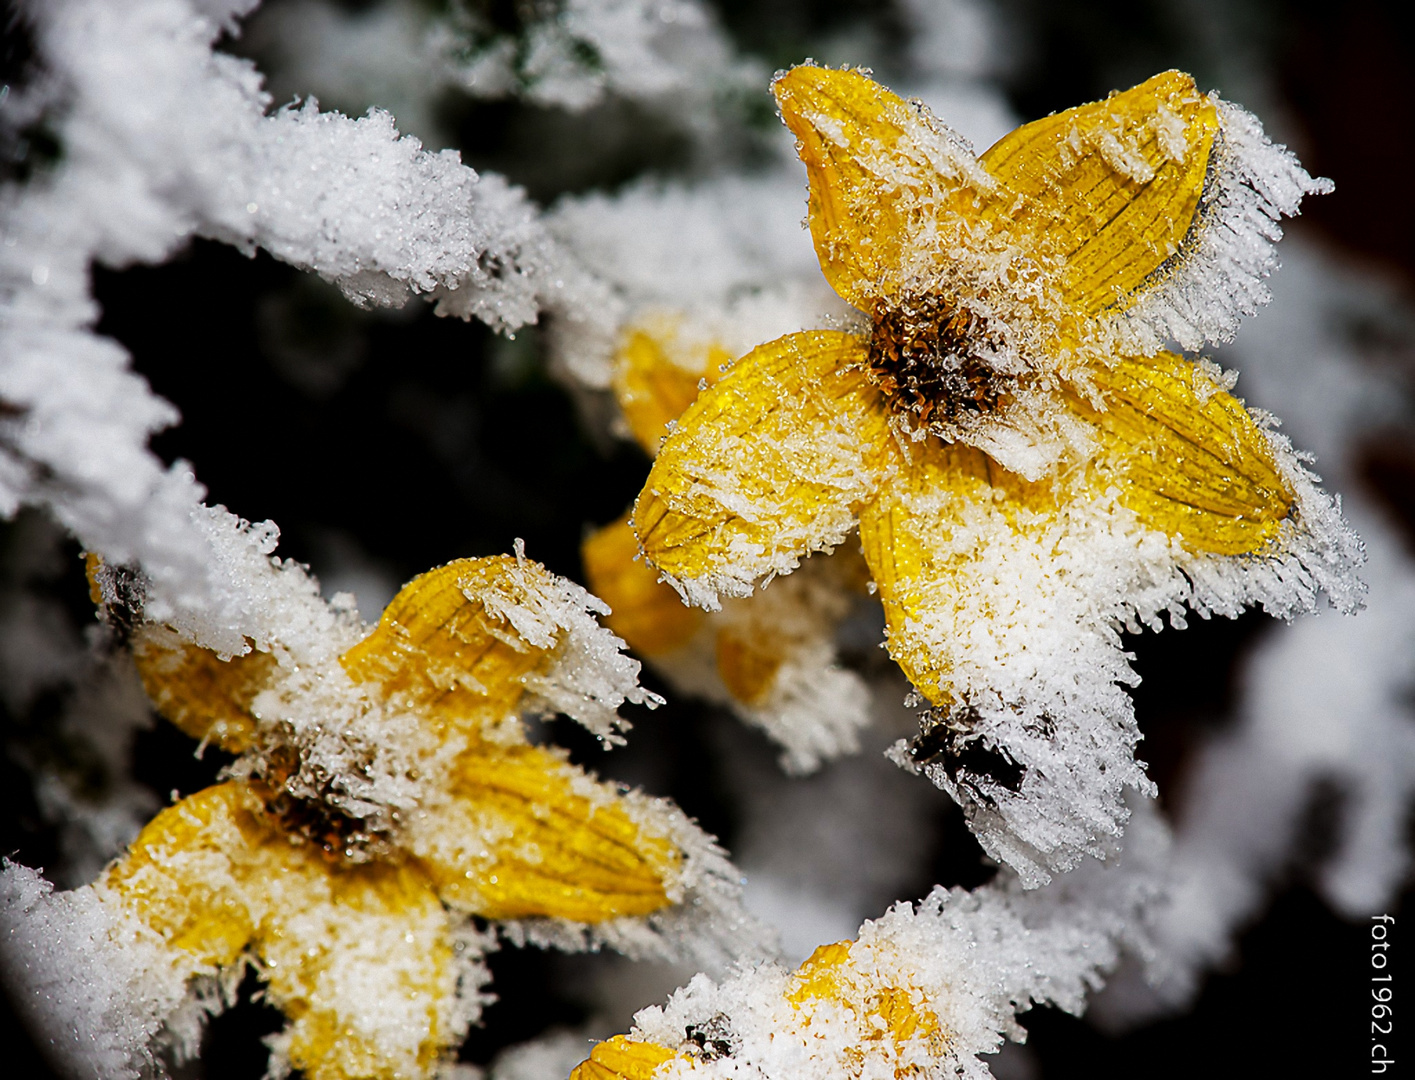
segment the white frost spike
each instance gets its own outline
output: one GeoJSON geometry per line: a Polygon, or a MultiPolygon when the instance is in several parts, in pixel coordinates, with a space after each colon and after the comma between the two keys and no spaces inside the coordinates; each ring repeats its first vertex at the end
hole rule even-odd
{"type": "Polygon", "coordinates": [[[1270,142],[1256,117],[1210,92],[1217,104],[1220,126],[1197,219],[1170,269],[1160,281],[1118,319],[1123,342],[1138,355],[1152,355],[1170,339],[1189,351],[1232,339],[1242,317],[1253,315],[1272,298],[1264,281],[1279,265],[1274,246],[1282,236],[1279,219],[1297,214],[1303,196],[1333,191],[1332,181],[1310,176],[1287,147],[1270,142]]]}
{"type": "Polygon", "coordinates": [[[608,743],[624,743],[620,733],[631,725],[616,712],[625,701],[656,708],[664,699],[638,686],[639,662],[623,654],[624,642],[601,625],[593,616],[608,614],[608,606],[571,581],[546,575],[535,563],[527,574],[523,543],[515,541],[516,566],[507,579],[468,599],[481,600],[489,614],[506,619],[520,637],[535,647],[548,648],[560,632],[565,632],[549,669],[526,676],[525,687],[549,713],[564,713],[608,743]]]}

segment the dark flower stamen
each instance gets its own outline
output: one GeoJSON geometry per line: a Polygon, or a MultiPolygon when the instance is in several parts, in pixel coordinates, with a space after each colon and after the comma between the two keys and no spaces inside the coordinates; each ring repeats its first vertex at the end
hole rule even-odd
{"type": "Polygon", "coordinates": [[[937,294],[920,294],[879,303],[874,313],[868,354],[869,374],[896,410],[912,412],[923,422],[951,423],[968,416],[993,412],[998,408],[1010,379],[994,371],[986,355],[997,345],[983,317],[937,294]]]}

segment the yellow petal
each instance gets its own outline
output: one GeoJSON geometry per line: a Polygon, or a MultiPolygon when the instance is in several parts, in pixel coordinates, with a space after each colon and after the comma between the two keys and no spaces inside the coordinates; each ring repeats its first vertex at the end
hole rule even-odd
{"type": "Polygon", "coordinates": [[[280,835],[253,812],[254,804],[242,783],[224,783],[199,792],[160,812],[142,831],[102,880],[99,891],[113,898],[174,947],[191,955],[195,965],[217,967],[232,963],[243,952],[255,933],[257,919],[249,909],[247,893],[263,850],[281,851],[289,846],[280,835]]]}
{"type": "Polygon", "coordinates": [[[1151,527],[1179,540],[1189,550],[1234,555],[1256,551],[1273,539],[1292,510],[1295,494],[1275,465],[1269,440],[1236,398],[1214,385],[1193,363],[1167,352],[1148,360],[1126,360],[1091,373],[1108,406],[1100,411],[1075,397],[1069,403],[1101,431],[1103,448],[1097,485],[1112,477],[1120,484],[1121,501],[1151,527]]]}
{"type": "Polygon", "coordinates": [[[253,745],[256,723],[249,710],[252,699],[269,683],[277,664],[269,653],[253,652],[225,661],[209,650],[183,642],[171,630],[150,624],[135,629],[132,641],[134,659],[145,689],[162,716],[193,738],[212,741],[225,750],[239,754],[253,745]]]}
{"type": "MultiPolygon", "coordinates": [[[[787,1001],[798,1009],[807,1009],[817,1000],[829,1001],[882,1021],[882,1025],[872,1025],[865,1042],[881,1043],[888,1034],[896,1045],[920,1037],[933,1041],[938,1054],[944,1051],[945,1035],[936,1014],[929,1008],[915,1005],[915,994],[887,978],[883,979],[877,965],[871,965],[871,970],[861,970],[854,955],[855,942],[845,941],[818,947],[793,976],[787,1001]]],[[[863,1045],[846,1050],[857,1076],[869,1046],[863,1045]]],[[[919,1071],[916,1065],[898,1064],[894,1075],[901,1080],[919,1071]]]]}
{"type": "Polygon", "coordinates": [[[806,1000],[820,998],[831,999],[838,998],[840,990],[840,968],[847,963],[854,943],[849,940],[818,946],[796,972],[793,977],[793,988],[787,995],[788,1002],[799,1007],[806,1000]]]}
{"type": "Polygon", "coordinates": [[[916,240],[933,233],[952,215],[960,222],[970,214],[975,194],[966,190],[965,175],[973,162],[965,147],[947,145],[924,113],[859,72],[800,66],[778,77],[772,85],[784,122],[796,136],[798,153],[807,170],[809,186],[809,223],[819,261],[828,282],[843,299],[866,312],[873,310],[875,300],[896,290],[916,256],[916,240]]]}
{"type": "Polygon", "coordinates": [[[534,564],[520,564],[511,556],[458,560],[419,576],[403,588],[386,609],[373,633],[341,657],[343,667],[356,682],[381,682],[385,693],[404,695],[433,723],[454,724],[471,717],[506,714],[513,711],[523,692],[521,678],[536,668],[550,651],[527,643],[502,614],[488,611],[480,595],[501,586],[519,565],[533,573],[538,571],[534,564]]]}
{"type": "Polygon", "coordinates": [[[1064,111],[1018,128],[987,151],[980,161],[1020,201],[1012,207],[1000,199],[983,208],[982,216],[1032,238],[1038,257],[1054,261],[1061,305],[1078,315],[1093,315],[1112,306],[1125,307],[1138,289],[1165,276],[1166,263],[1178,255],[1193,229],[1218,128],[1217,110],[1188,76],[1172,70],[1104,100],[1064,111]]]}
{"type": "Polygon", "coordinates": [[[681,1055],[658,1044],[636,1040],[620,1035],[599,1043],[592,1049],[590,1057],[575,1068],[570,1075],[569,1080],[651,1080],[660,1065],[681,1055]]]}
{"type": "Polygon", "coordinates": [[[786,656],[783,642],[753,632],[748,628],[731,627],[720,630],[715,637],[716,662],[719,675],[734,699],[748,705],[758,705],[768,697],[786,656]]]}
{"type": "Polygon", "coordinates": [[[790,568],[801,555],[839,544],[854,524],[858,507],[872,495],[880,480],[881,445],[891,438],[884,405],[859,368],[866,351],[860,338],[837,332],[817,331],[791,334],[753,350],[689,408],[661,450],[633,512],[632,525],[649,561],[689,588],[698,602],[711,603],[704,590],[745,594],[759,576],[790,568]]]}
{"type": "Polygon", "coordinates": [[[688,643],[702,625],[703,613],[686,606],[673,588],[659,580],[659,573],[639,556],[639,543],[631,528],[627,514],[619,520],[589,535],[582,544],[582,558],[589,590],[610,605],[611,614],[603,619],[605,625],[642,656],[652,657],[672,652],[688,643]]]}
{"type": "Polygon", "coordinates": [[[451,803],[412,828],[408,846],[422,860],[444,900],[460,910],[494,919],[552,917],[587,923],[647,914],[670,904],[666,882],[676,871],[680,856],[667,839],[646,833],[617,803],[619,797],[612,786],[597,782],[543,749],[521,746],[465,755],[454,768],[451,803]]]}
{"type": "Polygon", "coordinates": [[[313,860],[287,860],[268,882],[270,896],[257,945],[269,998],[291,1019],[285,1049],[292,1065],[311,1080],[353,1080],[431,1077],[444,1052],[463,1037],[466,1028],[456,1019],[456,969],[448,914],[417,867],[371,864],[355,867],[330,867],[313,860]]]}
{"type": "Polygon", "coordinates": [[[629,331],[616,356],[613,385],[617,400],[631,431],[639,445],[651,456],[655,455],[671,421],[676,420],[698,396],[700,383],[711,385],[720,377],[720,368],[735,358],[725,347],[711,343],[694,352],[692,365],[686,367],[666,347],[665,339],[671,337],[673,328],[668,326],[650,327],[640,326],[629,331]]]}
{"type": "Polygon", "coordinates": [[[967,593],[967,575],[978,573],[975,563],[986,554],[986,535],[971,532],[966,516],[977,512],[1000,517],[1015,528],[1022,514],[1053,514],[1057,506],[1051,485],[1030,483],[1004,469],[982,452],[959,444],[944,445],[931,438],[910,448],[914,459],[897,471],[895,478],[861,514],[860,541],[884,607],[888,650],[917,690],[933,704],[943,706],[955,702],[947,662],[934,641],[917,629],[924,612],[950,607],[967,593]]]}
{"type": "Polygon", "coordinates": [[[325,862],[313,846],[294,843],[266,819],[243,783],[231,782],[206,789],[161,812],[144,830],[100,883],[101,896],[125,909],[188,956],[191,974],[233,964],[248,948],[260,956],[268,996],[290,1019],[287,1052],[293,1065],[313,1080],[359,1080],[370,1077],[429,1077],[444,1048],[462,1037],[454,1019],[456,978],[447,913],[418,868],[383,864],[342,866],[325,862]]]}

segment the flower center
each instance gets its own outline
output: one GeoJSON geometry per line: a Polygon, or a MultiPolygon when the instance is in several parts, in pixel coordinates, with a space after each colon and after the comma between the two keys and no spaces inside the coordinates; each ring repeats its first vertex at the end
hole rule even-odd
{"type": "MultiPolygon", "coordinates": [[[[349,790],[351,785],[345,769],[332,768],[291,740],[287,731],[280,737],[267,740],[262,752],[254,758],[250,781],[267,811],[286,831],[313,843],[328,863],[364,863],[387,854],[392,848],[391,837],[396,828],[396,815],[349,790]]],[[[371,761],[364,764],[362,780],[372,777],[371,761]]]]}
{"type": "Polygon", "coordinates": [[[868,356],[869,373],[895,409],[915,413],[921,421],[946,424],[996,410],[1011,379],[994,371],[990,358],[1000,343],[989,330],[986,320],[943,296],[925,293],[879,303],[874,313],[868,356]]]}

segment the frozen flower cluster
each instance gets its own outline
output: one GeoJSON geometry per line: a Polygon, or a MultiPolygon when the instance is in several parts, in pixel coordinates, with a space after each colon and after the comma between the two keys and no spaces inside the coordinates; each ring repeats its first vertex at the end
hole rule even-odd
{"type": "MultiPolygon", "coordinates": [[[[1315,791],[1337,790],[1344,808],[1316,884],[1331,909],[1355,917],[1388,904],[1410,872],[1402,825],[1415,784],[1408,698],[1415,577],[1408,551],[1358,486],[1369,424],[1408,422],[1400,380],[1364,367],[1345,325],[1389,318],[1399,302],[1300,243],[1273,283],[1282,220],[1330,189],[1243,109],[1176,71],[1021,124],[995,86],[1007,39],[984,2],[908,0],[895,6],[899,41],[823,34],[775,75],[699,0],[381,1],[352,9],[317,0],[24,0],[17,19],[32,47],[26,76],[0,94],[0,138],[24,168],[0,187],[0,515],[12,520],[0,584],[0,699],[7,717],[40,718],[8,741],[58,839],[58,866],[0,868],[0,973],[57,1069],[107,1078],[148,1076],[202,1055],[208,1019],[257,991],[280,1015],[269,1070],[327,1080],[482,1076],[456,1056],[523,948],[621,955],[597,968],[584,1029],[546,1032],[491,1062],[490,1080],[665,1080],[676,1077],[984,1077],[1037,1005],[1133,1025],[1186,1006],[1289,865],[1315,791]],[[448,550],[375,616],[279,551],[281,529],[208,503],[202,463],[163,457],[151,439],[181,420],[101,326],[95,276],[174,260],[200,240],[316,276],[361,310],[430,309],[505,336],[574,401],[588,440],[638,474],[569,538],[584,587],[528,557],[520,540],[488,553],[448,550]],[[1227,727],[1203,734],[1161,809],[1142,752],[1131,636],[1253,610],[1285,619],[1250,654],[1227,727]],[[202,784],[163,803],[136,775],[155,715],[218,760],[202,784]],[[972,886],[935,884],[929,853],[953,812],[989,862],[972,886]],[[537,133],[484,168],[458,109],[537,133]],[[540,178],[602,148],[601,180],[539,199],[540,178]],[[732,787],[729,854],[699,822],[710,789],[732,787]],[[691,747],[678,761],[624,757],[632,785],[599,778],[642,741],[691,747]],[[93,620],[59,596],[82,550],[93,620]],[[661,170],[613,157],[637,139],[669,145],[661,170]],[[633,733],[624,707],[656,710],[633,733]]],[[[580,437],[542,422],[517,435],[530,455],[580,437]]],[[[370,476],[367,514],[397,514],[396,491],[370,476]]]]}

